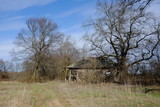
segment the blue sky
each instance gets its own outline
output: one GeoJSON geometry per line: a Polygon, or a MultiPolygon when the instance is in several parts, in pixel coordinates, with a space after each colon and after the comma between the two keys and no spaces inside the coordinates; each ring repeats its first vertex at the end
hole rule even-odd
{"type": "Polygon", "coordinates": [[[63,32],[68,35],[71,35],[77,42],[83,36],[84,32],[82,27],[81,26],[85,21],[88,18],[93,15],[95,10],[96,0],[0,0],[0,58],[7,59],[11,59],[10,54],[10,52],[14,46],[13,43],[14,40],[21,28],[25,28],[25,22],[28,18],[33,17],[46,17],[53,20],[54,21],[58,24],[59,28],[59,30],[63,32]]]}
{"type": "MultiPolygon", "coordinates": [[[[58,24],[59,28],[59,30],[63,32],[68,35],[70,35],[78,42],[80,42],[81,37],[83,36],[85,32],[81,26],[89,17],[94,16],[95,11],[96,3],[97,0],[0,0],[0,58],[7,60],[11,59],[10,52],[14,46],[13,43],[14,40],[21,28],[25,28],[25,22],[28,18],[33,17],[46,17],[53,20],[54,21],[58,24]]],[[[157,16],[160,16],[160,3],[158,6],[158,4],[159,0],[155,0],[158,1],[158,2],[155,2],[149,9],[149,11],[153,11],[157,16]]]]}

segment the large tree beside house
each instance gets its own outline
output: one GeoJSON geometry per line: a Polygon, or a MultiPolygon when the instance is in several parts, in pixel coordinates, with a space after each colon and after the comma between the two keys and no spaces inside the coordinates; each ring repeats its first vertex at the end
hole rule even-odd
{"type": "MultiPolygon", "coordinates": [[[[47,63],[48,64],[46,60],[48,60],[50,56],[50,52],[51,53],[56,50],[58,45],[62,39],[62,33],[59,32],[57,24],[51,20],[50,20],[46,18],[31,18],[27,20],[26,23],[27,28],[21,30],[16,39],[15,43],[17,47],[17,52],[18,58],[22,58],[28,65],[31,65],[28,70],[30,71],[30,75],[28,79],[29,81],[36,82],[41,82],[42,78],[46,77],[47,75],[48,67],[47,63]]],[[[26,68],[28,68],[27,66],[26,68]]]]}
{"type": "Polygon", "coordinates": [[[110,2],[107,0],[103,0],[105,1],[99,1],[97,4],[97,15],[96,17],[89,20],[87,24],[84,25],[91,28],[91,32],[87,32],[85,36],[84,37],[91,45],[91,51],[97,53],[99,54],[97,55],[104,55],[109,57],[113,59],[117,64],[117,71],[114,76],[116,81],[124,83],[126,81],[129,67],[142,62],[148,60],[154,56],[154,52],[160,41],[160,22],[158,22],[152,13],[148,13],[146,10],[153,0],[114,0],[110,2]]]}

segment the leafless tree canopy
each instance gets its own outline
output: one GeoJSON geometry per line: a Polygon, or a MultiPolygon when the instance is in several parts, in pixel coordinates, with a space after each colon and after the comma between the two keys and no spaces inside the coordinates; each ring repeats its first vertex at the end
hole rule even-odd
{"type": "Polygon", "coordinates": [[[33,81],[40,81],[40,77],[45,74],[46,70],[45,69],[45,59],[50,52],[55,50],[60,42],[62,37],[62,34],[58,31],[57,26],[54,22],[48,19],[44,18],[31,18],[26,21],[27,28],[26,29],[22,29],[18,35],[15,42],[16,46],[19,47],[18,54],[19,55],[21,55],[21,58],[25,58],[27,61],[31,61],[34,66],[34,68],[32,76],[33,81]]]}
{"type": "Polygon", "coordinates": [[[1,59],[0,60],[0,72],[13,71],[13,64],[11,62],[5,61],[1,59]]]}
{"type": "Polygon", "coordinates": [[[80,53],[78,49],[77,49],[73,39],[69,36],[66,36],[63,40],[62,44],[60,46],[56,51],[53,57],[53,61],[56,61],[56,68],[57,68],[59,72],[58,71],[58,76],[62,79],[67,78],[68,76],[67,66],[68,66],[74,63],[80,59],[80,53]]]}
{"type": "Polygon", "coordinates": [[[0,71],[3,72],[1,71],[6,71],[6,67],[5,63],[1,58],[0,60],[0,71]]]}
{"type": "Polygon", "coordinates": [[[91,19],[87,25],[91,27],[93,31],[91,32],[93,33],[88,33],[85,35],[85,39],[91,43],[92,47],[91,49],[95,52],[99,52],[99,55],[104,55],[110,57],[114,59],[118,65],[118,68],[119,74],[126,73],[129,67],[133,65],[141,62],[145,60],[149,60],[154,54],[154,51],[160,41],[160,24],[155,18],[153,14],[149,13],[148,14],[145,10],[149,4],[150,4],[151,0],[146,1],[144,0],[117,0],[110,3],[106,1],[100,2],[97,3],[97,16],[95,19],[91,19]]]}
{"type": "Polygon", "coordinates": [[[8,62],[9,61],[5,61],[1,59],[0,60],[0,81],[1,79],[4,80],[9,78],[8,71],[14,70],[12,69],[13,67],[12,63],[8,62]]]}
{"type": "Polygon", "coordinates": [[[58,28],[56,24],[50,20],[49,20],[45,18],[31,18],[26,21],[27,29],[22,29],[18,35],[15,42],[16,46],[21,48],[20,49],[22,50],[22,53],[24,53],[30,56],[34,56],[36,52],[37,54],[39,53],[44,54],[50,50],[55,49],[56,46],[57,48],[57,42],[58,44],[61,39],[62,35],[57,29],[58,28]]]}

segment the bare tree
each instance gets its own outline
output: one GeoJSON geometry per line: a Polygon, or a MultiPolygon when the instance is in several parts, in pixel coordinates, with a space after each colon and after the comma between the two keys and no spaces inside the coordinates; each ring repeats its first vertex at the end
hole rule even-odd
{"type": "Polygon", "coordinates": [[[13,64],[11,62],[5,61],[2,59],[0,59],[0,79],[8,79],[9,78],[8,71],[13,71],[13,64]]]}
{"type": "Polygon", "coordinates": [[[126,81],[126,79],[128,72],[128,68],[143,61],[148,60],[154,55],[154,51],[160,41],[160,23],[156,21],[153,15],[154,14],[147,13],[145,10],[152,0],[117,0],[110,3],[106,1],[100,2],[97,3],[97,11],[98,15],[95,19],[91,19],[87,25],[88,26],[92,28],[92,32],[91,33],[87,33],[84,38],[91,43],[91,50],[97,53],[98,51],[98,55],[103,55],[107,56],[111,58],[117,63],[117,67],[118,71],[114,75],[117,80],[117,81],[122,82],[126,81]]]}
{"type": "Polygon", "coordinates": [[[76,44],[72,41],[74,41],[70,36],[66,36],[63,40],[62,44],[60,46],[57,50],[55,54],[56,57],[54,57],[54,60],[58,61],[57,62],[58,71],[60,74],[58,75],[61,75],[61,79],[67,78],[68,76],[68,72],[66,68],[71,64],[72,64],[79,60],[80,56],[80,53],[76,46],[76,44]]]}
{"type": "Polygon", "coordinates": [[[12,63],[8,61],[4,61],[3,59],[0,59],[0,71],[14,71],[13,68],[13,64],[12,63]]]}
{"type": "Polygon", "coordinates": [[[2,72],[3,71],[7,71],[7,67],[8,68],[6,64],[5,65],[6,62],[4,60],[0,59],[0,71],[2,72]]]}
{"type": "Polygon", "coordinates": [[[19,59],[20,57],[24,59],[26,60],[24,61],[32,62],[33,65],[33,69],[32,74],[30,80],[34,82],[39,82],[41,81],[41,77],[43,77],[46,75],[45,60],[48,56],[50,52],[55,50],[57,47],[62,38],[62,33],[61,33],[56,29],[58,29],[57,24],[53,22],[53,21],[46,18],[31,18],[26,21],[27,28],[26,29],[22,29],[18,35],[15,42],[16,46],[19,47],[18,51],[17,55],[18,53],[19,59]]]}

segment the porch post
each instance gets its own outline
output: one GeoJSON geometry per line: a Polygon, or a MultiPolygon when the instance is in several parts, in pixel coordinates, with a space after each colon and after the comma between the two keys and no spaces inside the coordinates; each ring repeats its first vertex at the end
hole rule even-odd
{"type": "Polygon", "coordinates": [[[76,75],[77,83],[79,81],[78,72],[78,70],[76,75]]]}
{"type": "Polygon", "coordinates": [[[69,81],[71,81],[71,75],[72,77],[71,71],[70,69],[69,72],[69,81]]]}

